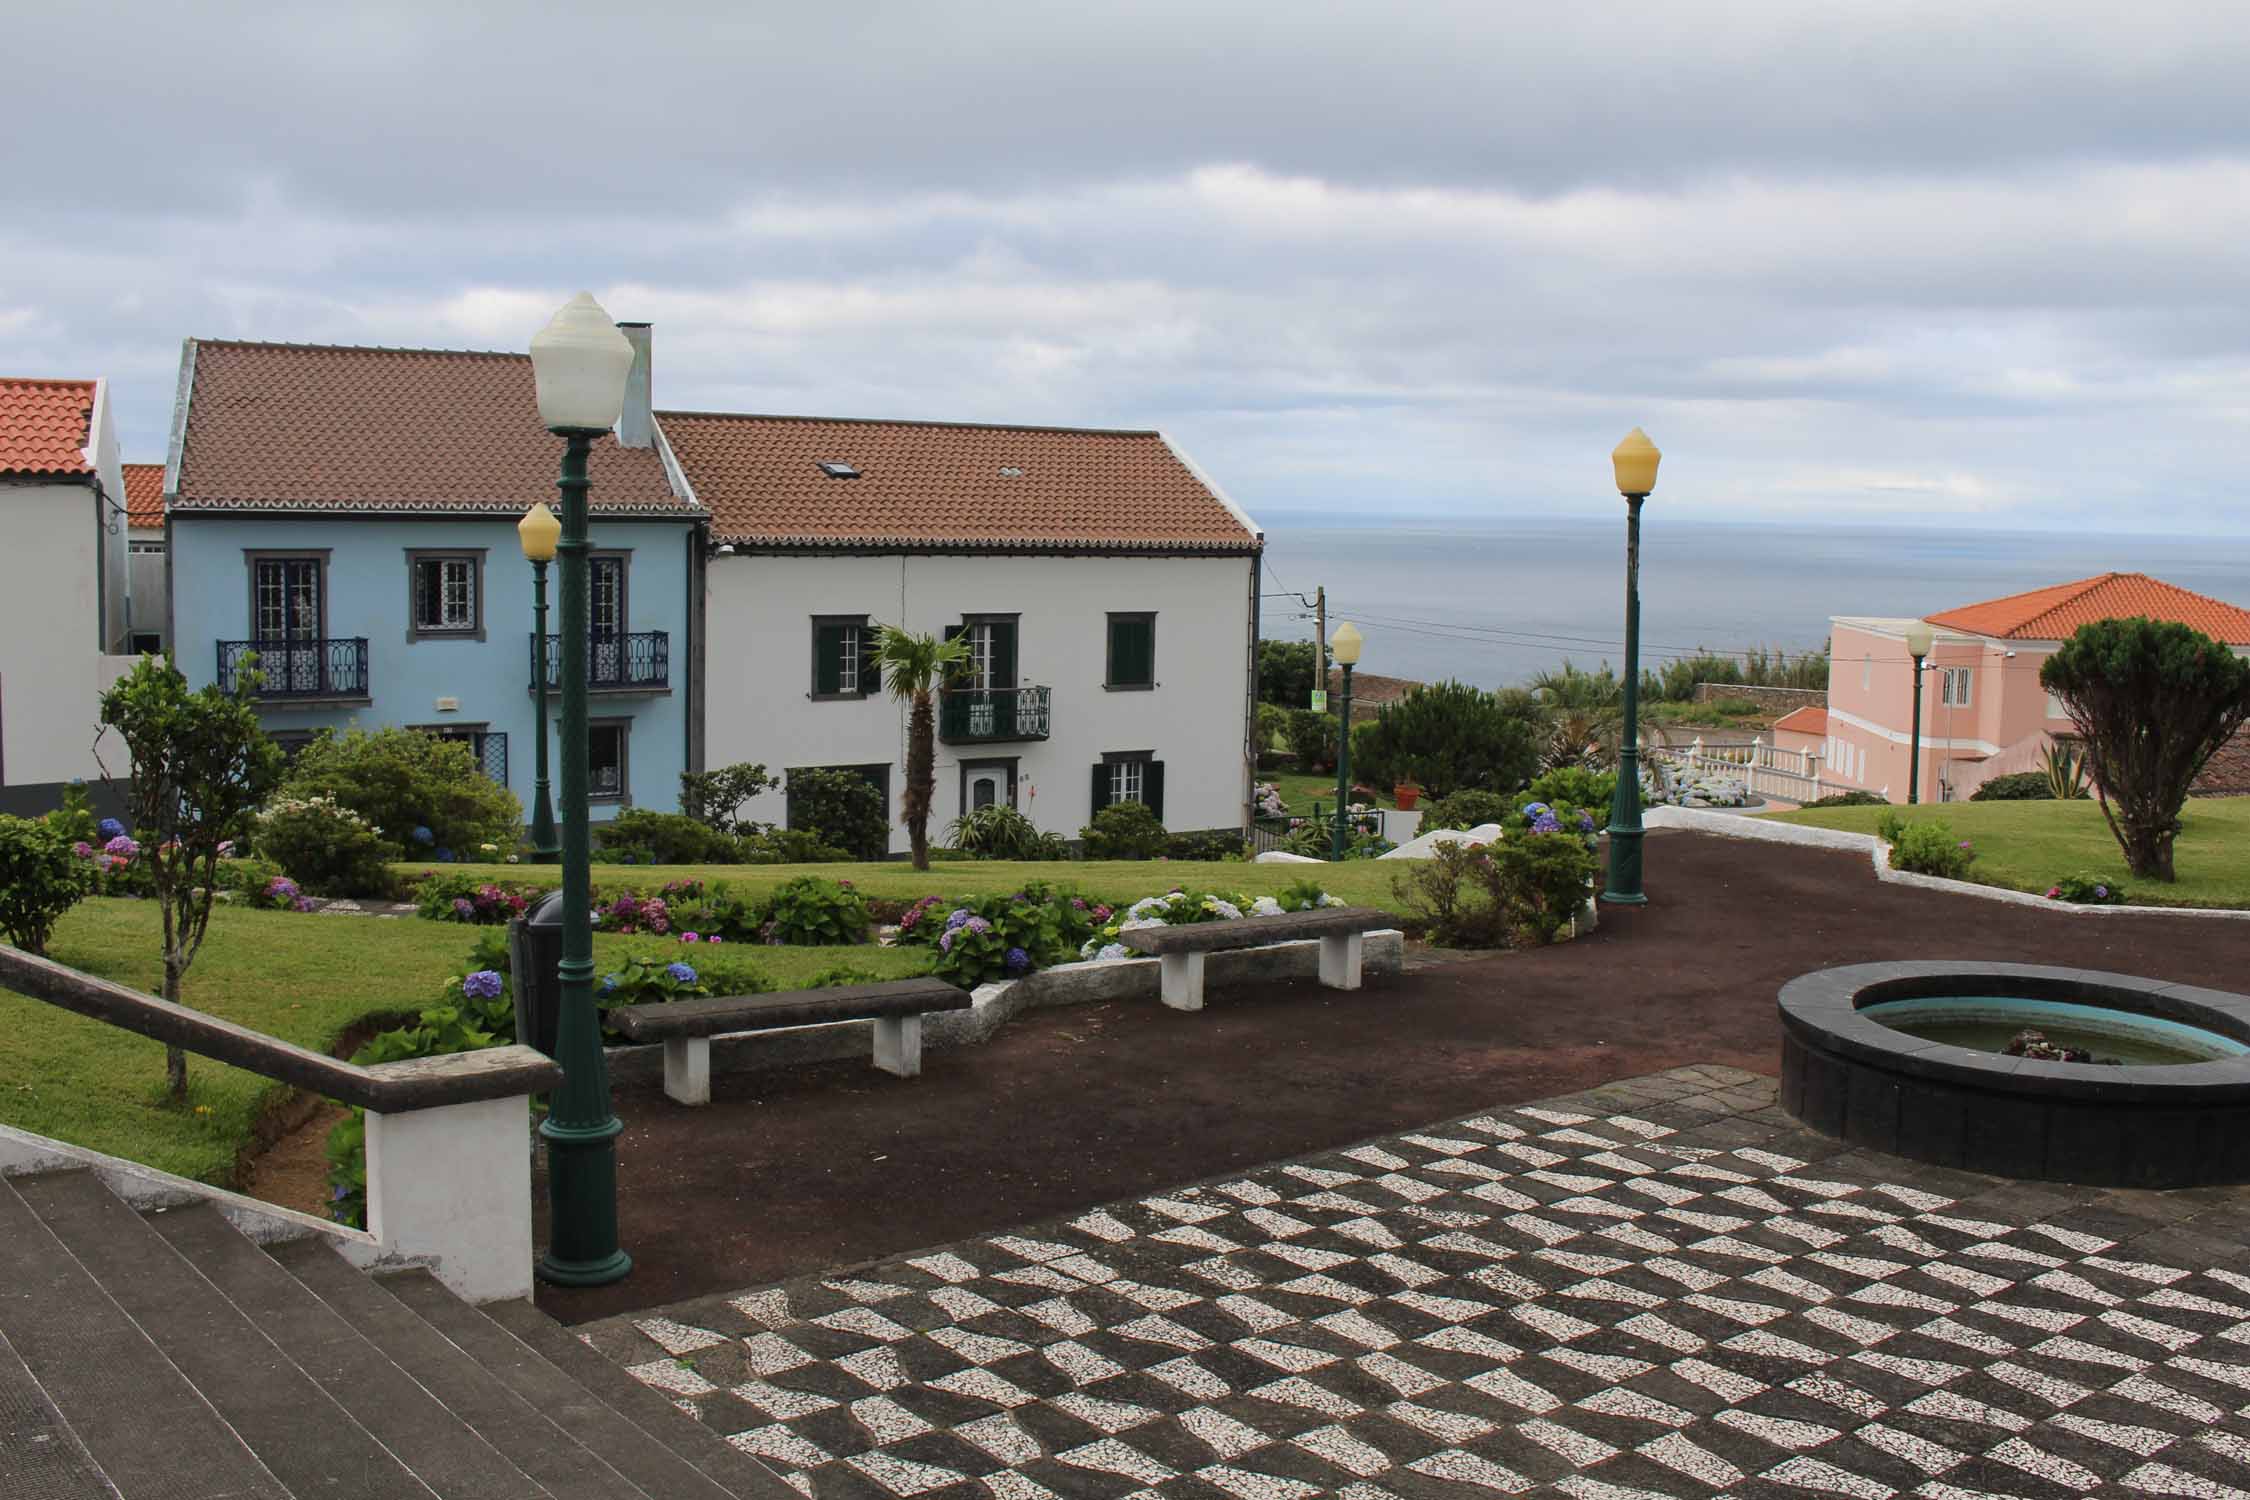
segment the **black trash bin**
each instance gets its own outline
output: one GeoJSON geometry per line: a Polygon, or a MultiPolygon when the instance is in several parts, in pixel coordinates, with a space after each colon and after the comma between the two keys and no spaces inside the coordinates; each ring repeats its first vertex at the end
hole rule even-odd
{"type": "Polygon", "coordinates": [[[558,889],[540,898],[525,915],[510,922],[511,969],[514,987],[517,1034],[520,1041],[553,1058],[556,1052],[560,998],[558,970],[563,940],[563,893],[558,889]]]}

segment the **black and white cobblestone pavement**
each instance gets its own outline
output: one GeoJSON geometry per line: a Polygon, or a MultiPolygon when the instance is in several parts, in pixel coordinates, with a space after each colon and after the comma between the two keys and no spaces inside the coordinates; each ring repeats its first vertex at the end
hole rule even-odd
{"type": "Polygon", "coordinates": [[[2191,1497],[2250,1496],[2250,1192],[2133,1193],[1998,1181],[1863,1153],[1803,1130],[1773,1106],[1773,1081],[1728,1069],[1689,1068],[1468,1118],[870,1266],[585,1326],[592,1345],[818,1499],[1257,1500],[1555,1494],[1576,1497],[2067,1497],[2102,1492],[2191,1497]]]}

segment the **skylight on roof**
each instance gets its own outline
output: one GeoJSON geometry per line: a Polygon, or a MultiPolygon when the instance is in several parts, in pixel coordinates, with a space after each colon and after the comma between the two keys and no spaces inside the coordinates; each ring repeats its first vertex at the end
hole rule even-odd
{"type": "Polygon", "coordinates": [[[1020,466],[1006,465],[999,468],[1000,477],[1023,477],[1024,471],[1020,466]]]}
{"type": "Polygon", "coordinates": [[[860,472],[853,464],[840,461],[817,461],[817,467],[828,477],[835,479],[856,479],[862,476],[860,472]]]}

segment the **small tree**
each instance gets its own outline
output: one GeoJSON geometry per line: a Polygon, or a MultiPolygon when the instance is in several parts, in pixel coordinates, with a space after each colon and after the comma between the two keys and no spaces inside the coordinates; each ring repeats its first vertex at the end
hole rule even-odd
{"type": "Polygon", "coordinates": [[[960,638],[942,640],[926,633],[914,634],[895,626],[881,626],[875,658],[891,697],[910,705],[907,763],[900,818],[909,831],[913,868],[928,869],[928,824],[934,791],[935,693],[948,671],[967,659],[967,642],[960,638]]]}
{"type": "Polygon", "coordinates": [[[1257,701],[1292,710],[1303,710],[1310,707],[1310,694],[1318,685],[1318,667],[1327,654],[1310,641],[1287,641],[1260,639],[1257,650],[1257,701]]]}
{"type": "Polygon", "coordinates": [[[1397,781],[1407,770],[1416,775],[1432,798],[1442,798],[1467,787],[1509,792],[1524,786],[1539,769],[1540,720],[1536,706],[1522,694],[1503,697],[1453,680],[1420,687],[1401,699],[1383,706],[1374,722],[1357,727],[1353,735],[1354,772],[1374,786],[1397,781]]]}
{"type": "Polygon", "coordinates": [[[681,773],[681,812],[720,834],[756,831],[758,825],[741,816],[741,810],[750,800],[782,784],[768,774],[764,764],[743,762],[710,771],[681,773]]]}
{"type": "Polygon", "coordinates": [[[94,864],[76,855],[71,838],[46,823],[0,814],[0,933],[21,950],[42,956],[56,921],[93,889],[94,864]]]}
{"type": "MultiPolygon", "coordinates": [[[[182,982],[206,936],[216,886],[220,844],[240,835],[248,819],[282,779],[283,754],[265,734],[247,700],[248,684],[233,696],[212,685],[193,693],[169,659],[148,656],[101,695],[100,723],[120,738],[131,760],[127,804],[161,913],[164,963],[163,999],[180,1004],[182,982]]],[[[184,1101],[187,1081],[185,1052],[167,1048],[167,1080],[172,1100],[184,1101]]],[[[105,761],[101,763],[105,781],[118,785],[105,761]]]]}
{"type": "Polygon", "coordinates": [[[2216,640],[2183,624],[2137,617],[2097,621],[2080,628],[2041,666],[2040,683],[2060,701],[2083,740],[2086,762],[2105,817],[2135,876],[2166,881],[2174,880],[2173,850],[2188,789],[2209,758],[2250,719],[2250,665],[2216,640]]]}

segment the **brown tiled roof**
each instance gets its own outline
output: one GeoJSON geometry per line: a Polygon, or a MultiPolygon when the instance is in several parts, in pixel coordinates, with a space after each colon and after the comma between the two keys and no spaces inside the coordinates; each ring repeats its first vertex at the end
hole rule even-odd
{"type": "Polygon", "coordinates": [[[2185,624],[2229,645],[2250,645],[2250,611],[2138,573],[2110,573],[1928,615],[1931,624],[2002,639],[2064,640],[2083,625],[2104,619],[2139,617],[2185,624]]]}
{"type": "Polygon", "coordinates": [[[1776,731],[1787,731],[1819,737],[1825,736],[1827,731],[1827,709],[1823,707],[1805,706],[1794,710],[1775,721],[1772,727],[1776,731]]]}
{"type": "Polygon", "coordinates": [[[11,378],[0,377],[0,474],[39,476],[89,475],[93,472],[85,457],[96,387],[92,380],[11,378]]]}
{"type": "Polygon", "coordinates": [[[2193,795],[2250,795],[2250,726],[2240,730],[2215,752],[2190,788],[2193,795]]]}
{"type": "Polygon", "coordinates": [[[162,494],[165,465],[158,463],[128,463],[121,465],[126,495],[129,528],[133,530],[160,530],[165,526],[162,494]]]}
{"type": "Polygon", "coordinates": [[[959,547],[1041,550],[1112,549],[1251,553],[1258,537],[1158,433],[663,411],[658,419],[696,497],[714,515],[713,539],[760,546],[959,547]],[[850,464],[860,478],[830,478],[819,466],[825,462],[850,464]]]}
{"type": "MultiPolygon", "coordinates": [[[[193,374],[175,510],[422,511],[518,514],[538,499],[553,502],[562,443],[538,422],[532,368],[526,355],[197,340],[190,345],[193,374]]],[[[655,449],[623,449],[607,436],[593,445],[591,507],[598,513],[697,513],[672,493],[655,449]]]]}

